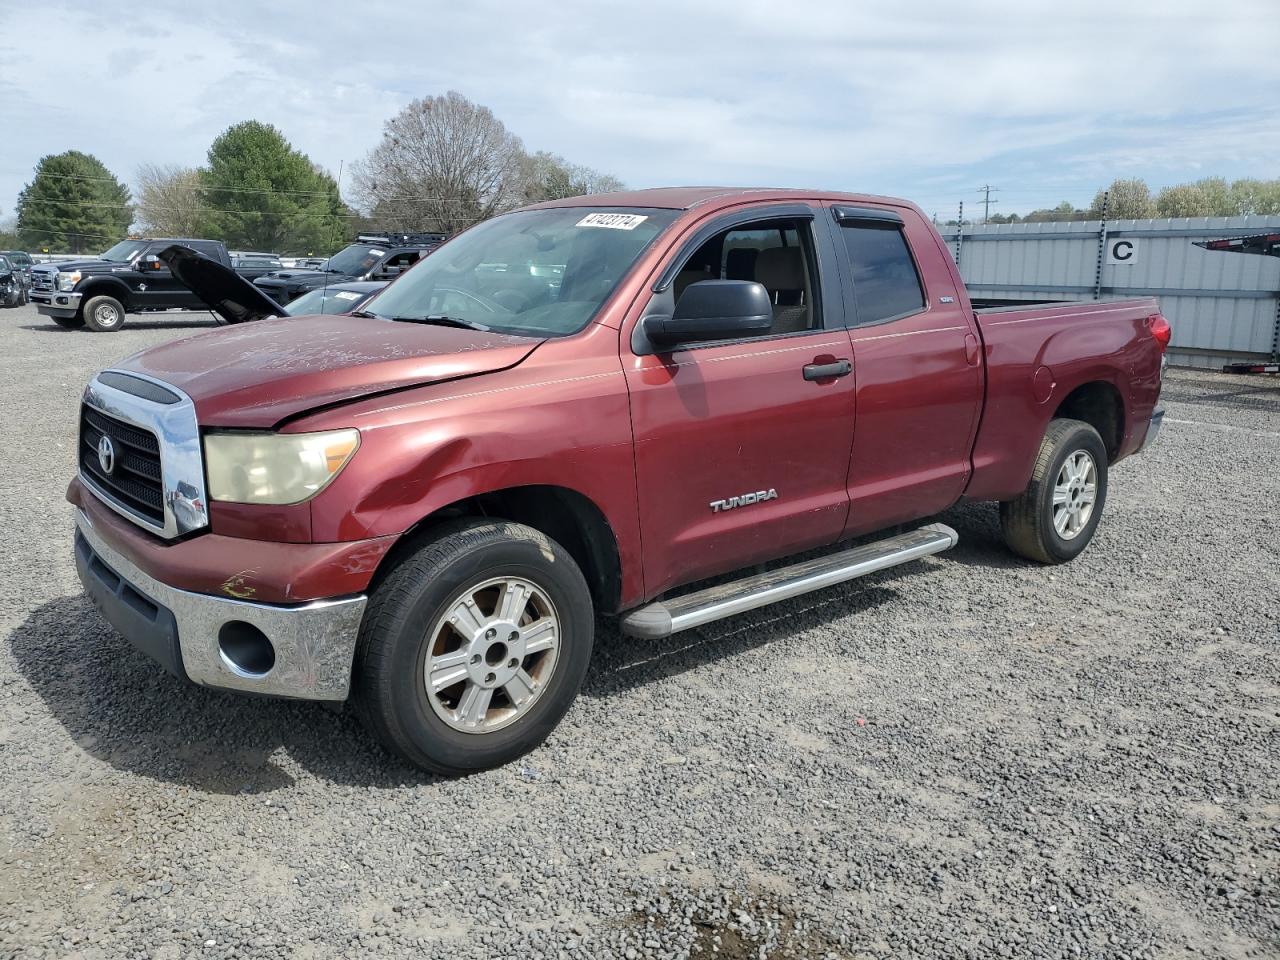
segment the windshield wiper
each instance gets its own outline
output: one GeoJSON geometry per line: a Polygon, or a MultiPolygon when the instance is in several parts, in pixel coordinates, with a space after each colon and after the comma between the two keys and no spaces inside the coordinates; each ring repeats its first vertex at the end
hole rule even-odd
{"type": "Polygon", "coordinates": [[[356,311],[352,311],[350,315],[355,317],[376,319],[381,320],[386,320],[390,318],[365,310],[358,310],[356,311]]]}
{"type": "Polygon", "coordinates": [[[441,314],[433,314],[420,317],[395,316],[389,319],[396,321],[409,322],[454,327],[483,332],[488,332],[491,328],[487,325],[457,317],[441,314]]]}

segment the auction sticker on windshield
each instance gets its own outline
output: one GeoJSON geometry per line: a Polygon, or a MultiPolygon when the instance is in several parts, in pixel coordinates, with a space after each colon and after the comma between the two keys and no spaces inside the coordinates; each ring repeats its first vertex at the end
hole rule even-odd
{"type": "Polygon", "coordinates": [[[580,227],[597,227],[613,229],[631,230],[647,219],[646,215],[638,215],[614,213],[592,213],[580,220],[576,225],[580,227]]]}

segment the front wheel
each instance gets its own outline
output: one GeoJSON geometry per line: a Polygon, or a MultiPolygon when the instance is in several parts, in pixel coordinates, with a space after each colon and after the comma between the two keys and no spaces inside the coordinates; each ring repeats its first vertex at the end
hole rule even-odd
{"type": "Polygon", "coordinates": [[[83,305],[82,314],[85,324],[92,330],[98,332],[115,332],[124,324],[125,312],[122,304],[114,298],[106,295],[100,295],[91,298],[83,305]]]}
{"type": "Polygon", "coordinates": [[[1000,504],[1000,515],[1005,542],[1017,554],[1046,564],[1060,564],[1073,559],[1081,553],[1091,540],[1099,523],[1107,492],[1107,452],[1100,435],[1091,425],[1078,420],[1058,419],[1051,422],[1041,445],[1028,488],[1017,499],[1000,504]]]}
{"type": "Polygon", "coordinates": [[[504,765],[539,745],[567,712],[585,676],[593,641],[594,615],[590,594],[579,567],[561,546],[534,529],[511,522],[472,520],[446,526],[415,552],[403,558],[372,595],[361,628],[354,676],[356,709],[366,725],[386,747],[424,770],[451,776],[504,765]]]}

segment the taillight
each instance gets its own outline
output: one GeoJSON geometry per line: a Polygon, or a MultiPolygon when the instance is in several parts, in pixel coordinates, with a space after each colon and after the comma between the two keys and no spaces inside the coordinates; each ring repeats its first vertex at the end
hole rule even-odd
{"type": "Polygon", "coordinates": [[[1165,317],[1160,314],[1155,314],[1147,318],[1147,324],[1153,337],[1159,345],[1162,353],[1166,350],[1171,340],[1172,330],[1171,326],[1165,317]]]}

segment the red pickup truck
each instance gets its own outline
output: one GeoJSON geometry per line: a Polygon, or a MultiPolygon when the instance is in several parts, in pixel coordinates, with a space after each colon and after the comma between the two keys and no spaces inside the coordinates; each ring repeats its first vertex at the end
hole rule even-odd
{"type": "MultiPolygon", "coordinates": [[[[1111,466],[1153,441],[1169,326],[1151,299],[1064,303],[972,302],[944,243],[917,207],[897,199],[804,191],[679,188],[557,200],[497,217],[460,234],[351,314],[247,322],[144,351],[95,376],[82,398],[78,476],[71,482],[77,565],[87,591],[119,632],[178,676],[205,686],[352,703],[389,749],[423,768],[454,774],[504,763],[539,744],[567,711],[588,668],[597,614],[617,617],[623,635],[654,638],[947,549],[957,536],[941,523],[913,526],[962,500],[998,501],[1005,538],[1013,551],[1043,564],[1070,561],[1089,543],[1100,520],[1111,466]],[[804,561],[758,567],[806,551],[804,561]]],[[[171,262],[232,323],[262,316],[246,283],[171,262]]]]}

